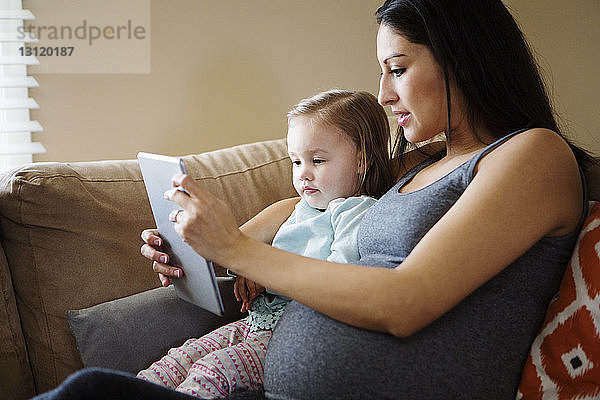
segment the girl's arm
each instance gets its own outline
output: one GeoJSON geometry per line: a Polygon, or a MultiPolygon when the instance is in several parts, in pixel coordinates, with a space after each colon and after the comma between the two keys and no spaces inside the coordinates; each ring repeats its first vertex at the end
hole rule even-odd
{"type": "Polygon", "coordinates": [[[273,240],[276,233],[284,222],[291,214],[300,197],[281,200],[269,206],[241,226],[240,231],[246,235],[257,241],[270,244],[273,240]]]}
{"type": "MultiPolygon", "coordinates": [[[[269,244],[272,243],[276,233],[284,222],[289,217],[300,198],[296,198],[284,199],[269,206],[241,226],[240,231],[249,237],[260,242],[269,244]]],[[[263,286],[240,275],[236,279],[234,286],[234,294],[237,300],[243,304],[239,312],[244,312],[248,311],[252,301],[258,294],[264,290],[263,286]]]]}
{"type": "Polygon", "coordinates": [[[487,155],[479,164],[475,178],[456,203],[421,240],[404,262],[395,269],[373,268],[332,263],[303,257],[277,249],[252,239],[240,231],[226,205],[212,196],[188,176],[178,175],[173,184],[183,186],[190,196],[178,191],[168,191],[170,199],[177,201],[185,210],[175,227],[183,239],[202,255],[227,266],[241,274],[335,319],[359,327],[387,332],[399,336],[407,336],[424,327],[445,313],[519,257],[544,236],[563,235],[575,229],[581,216],[583,203],[581,182],[577,165],[570,148],[560,137],[546,130],[536,129],[516,136],[487,155]]]}

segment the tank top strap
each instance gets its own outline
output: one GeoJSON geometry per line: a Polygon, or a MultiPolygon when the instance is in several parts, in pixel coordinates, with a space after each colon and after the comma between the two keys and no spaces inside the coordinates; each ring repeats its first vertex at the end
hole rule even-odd
{"type": "Polygon", "coordinates": [[[468,172],[470,176],[473,176],[474,169],[479,161],[489,153],[504,143],[511,138],[529,129],[530,128],[524,128],[513,132],[497,140],[489,145],[476,155],[468,161],[468,172]]]}
{"type": "MultiPolygon", "coordinates": [[[[464,170],[464,168],[468,169],[468,173],[472,176],[473,171],[478,161],[491,151],[512,137],[528,129],[529,128],[523,128],[507,135],[497,140],[489,145],[467,162],[459,167],[464,170]]],[[[403,186],[419,172],[426,167],[442,158],[445,154],[445,150],[443,150],[429,157],[425,160],[419,163],[406,172],[400,179],[395,186],[395,190],[403,186]]]]}
{"type": "MultiPolygon", "coordinates": [[[[479,153],[467,162],[467,170],[468,176],[472,179],[476,165],[483,157],[502,144],[511,138],[530,129],[531,128],[527,127],[513,132],[497,140],[485,148],[479,153]]],[[[578,228],[573,232],[578,232],[581,228],[587,217],[589,211],[589,207],[587,193],[587,185],[584,173],[580,165],[578,163],[578,167],[582,184],[583,194],[583,201],[582,214],[579,221],[578,228]]]]}

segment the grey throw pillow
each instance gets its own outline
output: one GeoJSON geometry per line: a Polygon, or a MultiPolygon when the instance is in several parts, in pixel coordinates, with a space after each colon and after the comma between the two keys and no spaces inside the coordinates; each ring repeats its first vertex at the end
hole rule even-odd
{"type": "Polygon", "coordinates": [[[133,373],[146,368],[153,362],[162,357],[171,348],[181,345],[189,338],[201,336],[229,322],[244,317],[239,312],[239,305],[233,297],[233,278],[217,278],[227,313],[224,317],[220,317],[178,298],[172,286],[165,288],[158,288],[84,309],[67,311],[67,319],[76,342],[84,367],[103,367],[133,373]]]}

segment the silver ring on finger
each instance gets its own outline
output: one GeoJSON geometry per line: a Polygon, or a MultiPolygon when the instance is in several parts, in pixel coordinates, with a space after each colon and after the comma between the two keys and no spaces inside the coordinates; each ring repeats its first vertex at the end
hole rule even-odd
{"type": "Polygon", "coordinates": [[[174,223],[178,223],[177,218],[179,214],[180,213],[184,211],[183,209],[179,209],[172,211],[169,215],[169,221],[174,223]]]}

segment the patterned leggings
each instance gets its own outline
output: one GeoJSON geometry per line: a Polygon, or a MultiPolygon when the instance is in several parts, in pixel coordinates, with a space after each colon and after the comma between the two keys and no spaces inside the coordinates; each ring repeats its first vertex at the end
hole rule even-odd
{"type": "Polygon", "coordinates": [[[189,339],[181,347],[172,349],[161,359],[153,363],[148,369],[140,371],[136,377],[152,382],[195,396],[205,398],[220,398],[241,390],[250,390],[262,388],[264,375],[264,369],[263,362],[265,358],[268,343],[273,332],[267,329],[251,333],[245,321],[241,320],[229,324],[217,329],[198,339],[189,339]]]}

